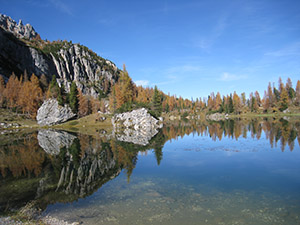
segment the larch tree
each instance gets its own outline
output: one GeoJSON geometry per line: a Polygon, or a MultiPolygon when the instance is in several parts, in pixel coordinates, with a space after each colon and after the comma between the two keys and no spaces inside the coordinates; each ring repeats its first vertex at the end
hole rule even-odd
{"type": "Polygon", "coordinates": [[[269,109],[270,107],[270,104],[267,92],[265,90],[264,94],[263,103],[263,108],[266,113],[269,109]]]}
{"type": "Polygon", "coordinates": [[[17,102],[21,86],[21,82],[19,81],[18,77],[16,77],[14,73],[10,76],[10,77],[6,85],[5,92],[5,96],[7,103],[7,107],[12,108],[17,107],[17,102]]]}
{"type": "Polygon", "coordinates": [[[221,96],[219,92],[218,91],[215,99],[214,108],[215,109],[213,110],[220,111],[222,105],[222,101],[221,96]]]}
{"type": "Polygon", "coordinates": [[[273,93],[271,85],[270,81],[267,89],[267,97],[269,100],[269,107],[272,108],[273,107],[275,102],[274,99],[273,93]]]}
{"type": "Polygon", "coordinates": [[[123,71],[121,75],[119,82],[118,80],[121,95],[123,96],[123,104],[129,102],[129,103],[133,102],[134,90],[134,85],[126,69],[125,64],[123,66],[123,71]]]}
{"type": "Polygon", "coordinates": [[[88,115],[89,111],[89,101],[87,97],[83,95],[81,91],[79,91],[78,94],[78,113],[79,117],[82,117],[88,115]]]}
{"type": "Polygon", "coordinates": [[[241,110],[242,105],[240,97],[235,93],[237,92],[234,92],[233,97],[233,101],[234,111],[237,115],[238,114],[242,111],[241,110]]]}
{"type": "Polygon", "coordinates": [[[261,106],[261,99],[260,95],[258,91],[255,91],[255,96],[258,106],[261,106]]]}
{"type": "Polygon", "coordinates": [[[38,78],[33,74],[32,75],[29,82],[29,80],[23,82],[21,86],[20,92],[18,100],[18,105],[21,109],[24,114],[25,112],[33,118],[35,118],[38,109],[42,100],[43,96],[42,90],[40,87],[38,78]]]}

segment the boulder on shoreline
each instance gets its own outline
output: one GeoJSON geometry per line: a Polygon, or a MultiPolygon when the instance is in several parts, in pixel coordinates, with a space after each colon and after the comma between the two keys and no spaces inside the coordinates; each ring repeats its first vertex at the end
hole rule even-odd
{"type": "Polygon", "coordinates": [[[36,120],[37,118],[37,123],[42,126],[49,125],[53,125],[65,122],[70,119],[76,116],[68,105],[62,106],[59,105],[57,100],[55,99],[47,99],[38,110],[36,120]]]}
{"type": "Polygon", "coordinates": [[[112,124],[114,128],[114,132],[118,140],[132,143],[141,145],[145,145],[149,144],[149,140],[158,133],[158,128],[161,128],[163,125],[160,120],[155,119],[145,108],[141,108],[133,111],[119,114],[116,114],[112,119],[112,124]]]}

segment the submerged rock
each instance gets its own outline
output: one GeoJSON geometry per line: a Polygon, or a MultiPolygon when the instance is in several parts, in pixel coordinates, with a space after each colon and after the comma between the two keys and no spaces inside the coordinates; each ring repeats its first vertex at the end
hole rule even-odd
{"type": "Polygon", "coordinates": [[[117,114],[112,118],[112,122],[114,129],[115,134],[117,139],[121,141],[130,142],[136,144],[145,145],[149,144],[149,140],[158,133],[158,128],[162,128],[162,123],[158,120],[151,116],[145,108],[140,109],[125,113],[117,114]]]}
{"type": "Polygon", "coordinates": [[[44,130],[40,130],[38,133],[37,137],[39,145],[43,148],[46,153],[53,155],[57,155],[62,147],[66,147],[68,148],[72,145],[73,141],[73,140],[77,137],[64,131],[44,130]]]}
{"type": "Polygon", "coordinates": [[[76,116],[68,105],[63,106],[59,106],[57,100],[55,99],[47,99],[38,110],[36,119],[38,124],[43,126],[46,125],[52,125],[61,123],[66,121],[76,116]]]}

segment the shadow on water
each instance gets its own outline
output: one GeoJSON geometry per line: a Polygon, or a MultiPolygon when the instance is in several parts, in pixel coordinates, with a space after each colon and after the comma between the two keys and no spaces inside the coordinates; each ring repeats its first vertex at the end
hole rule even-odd
{"type": "Polygon", "coordinates": [[[91,195],[107,182],[118,176],[122,170],[126,172],[128,183],[133,170],[136,166],[139,152],[145,153],[149,150],[153,151],[158,166],[163,159],[163,147],[167,141],[188,135],[205,136],[209,137],[214,141],[220,141],[227,138],[234,139],[247,138],[260,139],[263,135],[269,142],[271,147],[279,145],[283,152],[286,148],[293,152],[296,140],[300,145],[300,122],[292,122],[282,119],[278,120],[258,119],[245,122],[241,120],[229,120],[216,122],[194,123],[183,121],[164,126],[149,142],[146,146],[119,141],[111,137],[107,137],[96,134],[92,136],[78,133],[69,133],[64,131],[48,130],[42,130],[28,134],[7,134],[1,137],[0,152],[0,210],[1,214],[17,210],[34,200],[37,206],[43,210],[50,204],[59,202],[64,203],[71,202],[91,195]]]}

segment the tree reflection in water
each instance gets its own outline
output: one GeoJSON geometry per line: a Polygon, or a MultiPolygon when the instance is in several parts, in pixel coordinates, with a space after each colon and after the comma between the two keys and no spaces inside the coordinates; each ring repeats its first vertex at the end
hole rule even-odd
{"type": "MultiPolygon", "coordinates": [[[[290,122],[284,119],[253,119],[249,120],[229,120],[214,122],[194,122],[178,121],[169,125],[165,125],[147,146],[138,145],[118,141],[108,137],[102,137],[98,134],[91,136],[83,134],[70,134],[66,132],[60,132],[57,136],[66,145],[61,145],[58,154],[48,154],[50,146],[46,146],[47,152],[38,145],[37,132],[24,135],[18,135],[1,137],[1,140],[5,138],[11,141],[1,141],[0,150],[0,209],[1,213],[22,207],[31,200],[36,200],[38,207],[45,209],[48,204],[58,202],[70,202],[90,195],[99,189],[103,184],[117,176],[124,169],[130,182],[130,176],[136,165],[139,151],[146,154],[148,150],[153,151],[159,166],[163,157],[163,146],[167,141],[191,134],[201,136],[209,136],[214,141],[220,141],[224,138],[249,138],[260,139],[263,133],[272,147],[279,143],[282,151],[288,146],[291,152],[294,148],[296,138],[300,146],[300,122],[290,122]]],[[[41,144],[45,149],[45,144],[53,142],[48,141],[41,144]]]]}

